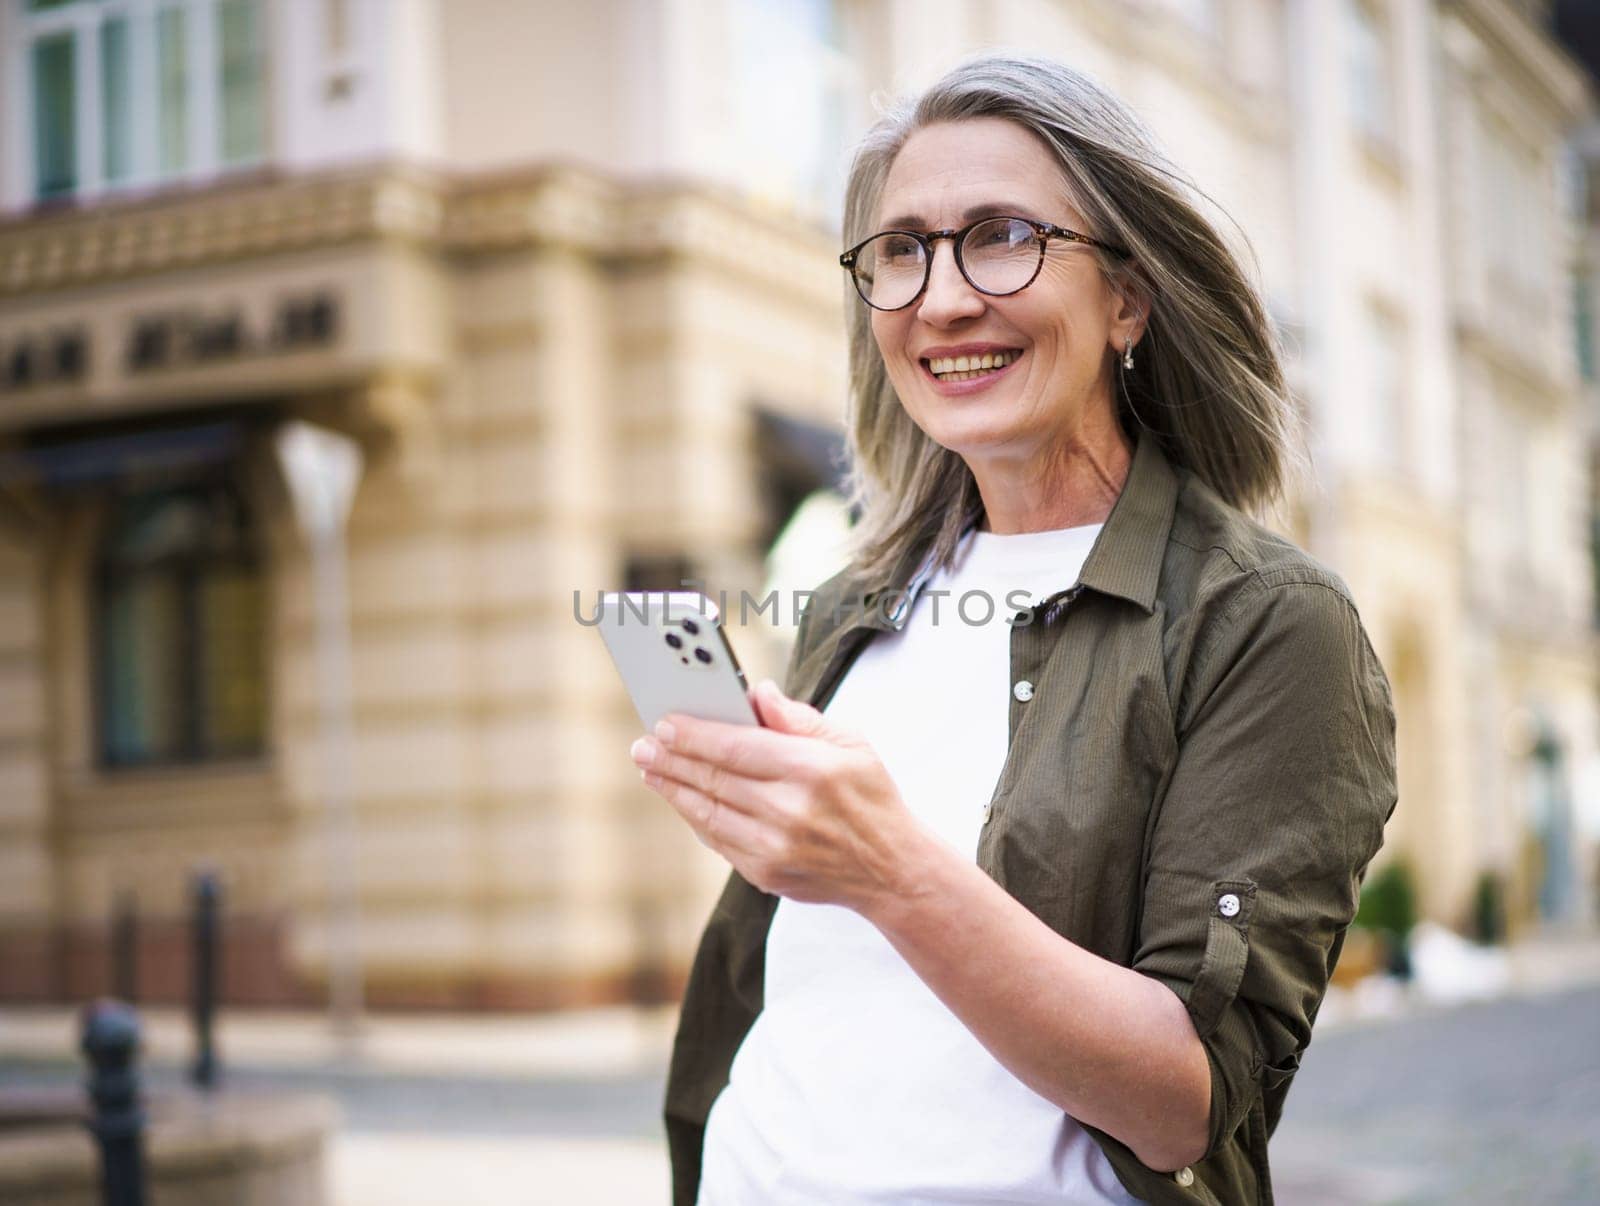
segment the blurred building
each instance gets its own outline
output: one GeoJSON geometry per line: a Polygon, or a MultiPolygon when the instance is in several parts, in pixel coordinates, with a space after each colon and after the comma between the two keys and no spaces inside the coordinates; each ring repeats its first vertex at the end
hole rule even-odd
{"type": "MultiPolygon", "coordinates": [[[[106,921],[119,895],[138,900],[145,986],[158,995],[183,984],[178,918],[189,868],[217,865],[229,889],[229,987],[237,1000],[314,1000],[326,978],[331,877],[356,877],[368,995],[377,1003],[459,1006],[576,1003],[671,990],[723,870],[637,782],[625,753],[634,722],[597,638],[576,625],[574,592],[699,578],[734,592],[764,583],[764,554],[790,513],[830,475],[826,429],[842,412],[844,366],[836,223],[847,145],[871,118],[870,96],[919,86],[969,49],[1021,46],[1088,68],[1134,105],[1250,241],[1309,419],[1317,474],[1280,523],[1348,578],[1396,688],[1403,797],[1384,856],[1411,859],[1428,914],[1465,925],[1485,874],[1501,885],[1515,919],[1594,924],[1596,684],[1584,403],[1571,312],[1573,251],[1589,236],[1558,184],[1568,138],[1593,112],[1585,76],[1548,35],[1541,5],[1492,0],[609,0],[573,6],[491,0],[0,0],[0,1000],[78,996],[104,983],[106,921]],[[273,452],[274,431],[295,417],[357,436],[368,460],[349,530],[359,859],[330,867],[325,835],[307,557],[273,452]]],[[[777,666],[784,634],[759,621],[737,636],[759,669],[777,666]]]]}
{"type": "Polygon", "coordinates": [[[357,877],[368,996],[375,1002],[450,1005],[550,1004],[620,997],[691,940],[715,866],[664,805],[642,792],[626,752],[633,724],[598,637],[577,627],[574,594],[623,584],[760,586],[762,550],[816,479],[792,446],[812,415],[834,420],[842,393],[842,283],[817,197],[837,191],[828,92],[809,107],[752,70],[751,46],[786,46],[791,74],[830,69],[824,31],[644,0],[556,6],[511,0],[4,0],[0,5],[0,482],[0,998],[74,997],[104,984],[106,921],[119,894],[137,898],[144,991],[170,996],[185,979],[179,919],[190,867],[213,864],[228,887],[227,972],[234,998],[283,1002],[317,996],[325,974],[329,875],[357,877]],[[360,859],[331,869],[325,840],[308,560],[272,450],[274,429],[295,416],[358,436],[368,456],[349,535],[360,859]],[[774,147],[760,119],[774,109],[793,137],[774,147]]]}

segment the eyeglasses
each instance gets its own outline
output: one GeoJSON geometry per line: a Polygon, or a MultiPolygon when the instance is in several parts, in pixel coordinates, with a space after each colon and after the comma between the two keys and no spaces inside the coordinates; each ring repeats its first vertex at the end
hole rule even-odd
{"type": "Polygon", "coordinates": [[[956,264],[964,279],[978,292],[991,296],[1004,296],[1021,291],[1033,282],[1041,268],[1049,238],[1055,238],[1096,247],[1121,258],[1128,252],[1080,233],[1053,224],[1020,217],[988,217],[956,230],[942,230],[925,233],[892,229],[872,236],[840,255],[839,263],[850,273],[862,301],[876,310],[895,311],[911,305],[923,292],[929,281],[935,241],[952,239],[956,264]]]}

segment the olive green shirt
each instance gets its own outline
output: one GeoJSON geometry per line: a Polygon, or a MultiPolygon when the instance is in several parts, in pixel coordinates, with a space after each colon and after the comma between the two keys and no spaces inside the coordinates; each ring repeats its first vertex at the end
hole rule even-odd
{"type": "MultiPolygon", "coordinates": [[[[1122,1142],[1089,1127],[1128,1190],[1149,1203],[1272,1203],[1267,1148],[1357,904],[1359,885],[1396,802],[1395,723],[1389,686],[1343,581],[1290,543],[1239,513],[1187,470],[1170,465],[1153,435],[1138,440],[1127,479],[1073,587],[1048,599],[1010,633],[1011,681],[1033,686],[1011,694],[1007,759],[987,809],[977,851],[978,866],[1064,939],[1165,983],[1185,1003],[1212,1069],[1209,1140],[1204,1159],[1177,1173],[1151,1171],[1122,1142]]],[[[763,1002],[765,941],[777,900],[732,873],[709,921],[690,973],[664,1102],[676,1204],[689,1206],[697,1196],[706,1117],[763,1002]]],[[[800,625],[786,691],[824,709],[853,660],[878,633],[903,625],[914,583],[906,563],[891,582],[867,583],[842,573],[818,589],[800,625]]]]}

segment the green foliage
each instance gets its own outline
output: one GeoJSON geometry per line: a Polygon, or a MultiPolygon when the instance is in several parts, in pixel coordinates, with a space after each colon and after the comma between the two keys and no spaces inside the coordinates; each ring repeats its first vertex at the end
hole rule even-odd
{"type": "Polygon", "coordinates": [[[1494,871],[1485,870],[1480,873],[1475,884],[1472,911],[1472,934],[1479,943],[1490,944],[1505,942],[1507,928],[1505,890],[1503,878],[1494,871]]]}
{"type": "Polygon", "coordinates": [[[1396,858],[1368,876],[1364,884],[1354,925],[1385,933],[1402,942],[1417,921],[1414,875],[1409,863],[1402,858],[1396,858]]]}

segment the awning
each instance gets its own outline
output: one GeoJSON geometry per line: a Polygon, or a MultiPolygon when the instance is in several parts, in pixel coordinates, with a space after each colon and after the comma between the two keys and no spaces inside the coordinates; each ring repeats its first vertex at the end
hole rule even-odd
{"type": "Polygon", "coordinates": [[[806,484],[803,493],[826,485],[844,494],[846,471],[846,446],[843,432],[839,428],[826,426],[788,415],[765,405],[754,406],[759,452],[767,463],[768,472],[779,471],[806,484]]]}
{"type": "Polygon", "coordinates": [[[230,461],[243,445],[243,425],[231,419],[187,426],[167,427],[119,435],[71,439],[0,454],[0,486],[25,485],[55,489],[67,489],[152,477],[180,476],[230,461]]]}

